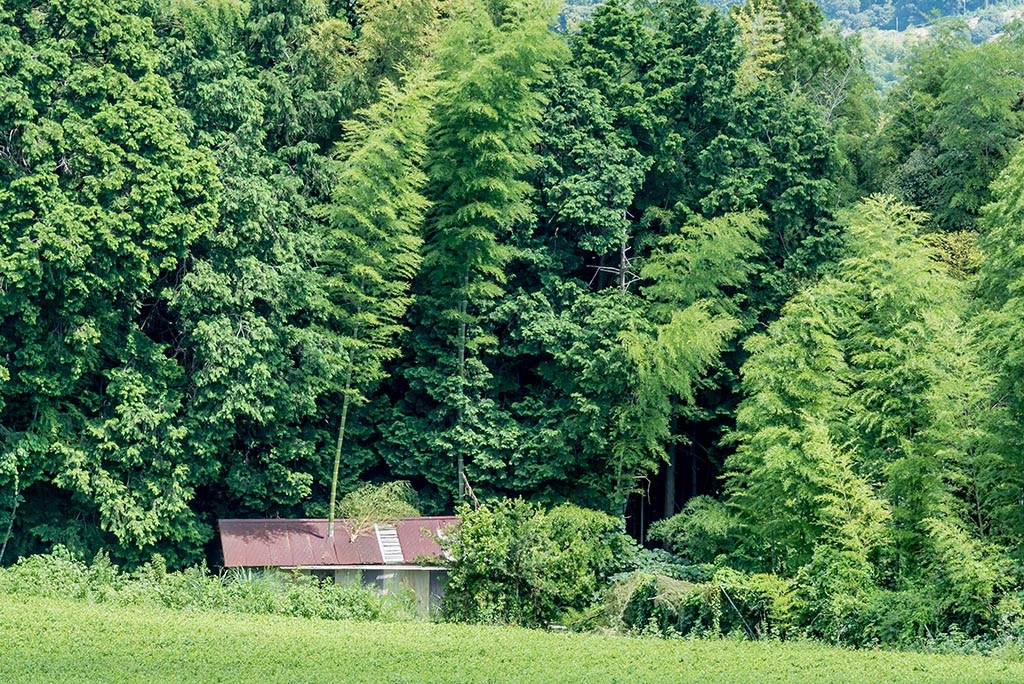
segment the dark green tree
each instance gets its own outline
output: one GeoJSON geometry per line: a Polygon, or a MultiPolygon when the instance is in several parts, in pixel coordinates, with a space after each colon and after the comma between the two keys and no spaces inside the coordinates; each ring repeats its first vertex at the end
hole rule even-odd
{"type": "MultiPolygon", "coordinates": [[[[302,136],[330,136],[339,105],[313,111],[314,103],[334,102],[324,91],[340,73],[321,64],[314,81],[304,69],[292,69],[293,55],[316,47],[314,26],[328,19],[313,10],[282,17],[278,8],[260,4],[166,2],[149,8],[158,33],[162,70],[174,86],[196,146],[210,149],[219,166],[222,185],[219,224],[196,240],[167,307],[168,329],[189,387],[182,420],[189,427],[189,446],[204,517],[210,522],[226,515],[287,515],[309,498],[322,472],[328,472],[332,429],[321,420],[337,370],[328,354],[335,335],[324,325],[329,314],[323,277],[315,268],[322,235],[314,208],[329,196],[329,160],[302,136]]],[[[307,53],[306,65],[319,64],[307,53]]]]}
{"type": "Polygon", "coordinates": [[[0,352],[5,367],[0,414],[0,460],[6,464],[4,487],[16,482],[16,497],[24,497],[15,526],[18,554],[41,542],[62,542],[81,549],[109,543],[125,548],[152,548],[158,541],[173,538],[193,549],[206,539],[190,505],[195,475],[187,448],[188,433],[176,418],[186,397],[185,381],[162,315],[192,244],[217,223],[217,170],[206,153],[190,149],[168,82],[157,73],[152,31],[133,2],[8,3],[0,12],[0,50],[5,65],[0,81],[0,129],[4,130],[0,167],[0,352]]]}
{"type": "Polygon", "coordinates": [[[436,57],[444,82],[439,93],[427,165],[429,182],[425,193],[432,205],[427,218],[421,273],[416,282],[415,326],[408,341],[413,357],[401,372],[412,391],[397,405],[404,417],[394,433],[409,440],[391,465],[399,474],[419,473],[442,492],[464,492],[466,462],[476,456],[482,465],[499,433],[485,392],[492,378],[483,356],[496,340],[482,320],[502,292],[508,266],[514,254],[508,236],[530,218],[528,172],[537,164],[534,153],[543,98],[539,89],[553,62],[561,58],[561,42],[548,29],[548,16],[529,4],[509,7],[500,26],[495,26],[486,8],[476,2],[460,5],[436,57]],[[451,468],[444,466],[450,457],[455,462],[451,468]]]}

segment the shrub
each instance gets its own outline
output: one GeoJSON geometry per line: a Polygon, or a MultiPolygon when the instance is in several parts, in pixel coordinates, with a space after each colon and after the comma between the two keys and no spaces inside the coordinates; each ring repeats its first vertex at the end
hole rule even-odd
{"type": "Polygon", "coordinates": [[[698,496],[690,499],[680,513],[654,523],[649,529],[649,537],[654,540],[664,541],[676,553],[687,556],[695,563],[711,563],[730,546],[729,542],[735,531],[736,520],[723,503],[707,496],[698,496]]]}
{"type": "Polygon", "coordinates": [[[598,601],[611,574],[627,560],[633,549],[633,542],[623,533],[621,522],[603,513],[565,504],[548,511],[519,499],[504,499],[473,510],[466,507],[460,511],[461,524],[444,543],[454,559],[444,600],[445,616],[456,621],[509,623],[525,626],[541,626],[557,621],[569,611],[579,611],[598,601]]]}
{"type": "Polygon", "coordinates": [[[353,540],[373,529],[376,524],[392,525],[402,518],[420,516],[416,494],[408,481],[394,481],[380,484],[366,483],[358,487],[341,498],[335,509],[340,525],[345,528],[353,540]]]}
{"type": "Polygon", "coordinates": [[[741,634],[754,638],[768,635],[783,636],[793,630],[792,592],[789,583],[774,575],[746,574],[723,568],[716,571],[710,581],[692,582],[663,575],[636,572],[620,577],[608,593],[606,604],[610,619],[621,628],[631,632],[666,636],[681,635],[718,635],[741,634]]]}

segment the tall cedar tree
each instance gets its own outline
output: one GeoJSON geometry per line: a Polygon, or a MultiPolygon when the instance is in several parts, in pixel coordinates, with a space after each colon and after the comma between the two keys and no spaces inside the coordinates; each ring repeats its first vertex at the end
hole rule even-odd
{"type": "Polygon", "coordinates": [[[218,516],[292,515],[311,495],[329,467],[334,421],[330,403],[338,370],[329,353],[336,337],[326,324],[329,314],[323,274],[314,269],[323,237],[313,209],[329,197],[328,159],[310,139],[329,137],[343,106],[334,95],[348,58],[345,42],[327,29],[338,26],[312,3],[194,3],[169,0],[149,8],[158,32],[162,69],[173,84],[196,147],[210,149],[218,164],[222,186],[219,224],[196,240],[169,305],[170,328],[189,387],[182,423],[187,426],[198,508],[204,513],[207,539],[218,516]]]}

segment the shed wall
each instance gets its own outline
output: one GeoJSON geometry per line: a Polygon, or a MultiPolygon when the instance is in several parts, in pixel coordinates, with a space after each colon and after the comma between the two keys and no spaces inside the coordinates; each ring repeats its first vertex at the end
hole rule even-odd
{"type": "Polygon", "coordinates": [[[383,594],[398,594],[409,591],[414,597],[417,616],[426,619],[440,610],[448,574],[448,570],[428,570],[424,569],[406,570],[390,568],[380,569],[338,569],[333,571],[333,579],[336,584],[346,586],[358,584],[375,587],[383,594]]]}

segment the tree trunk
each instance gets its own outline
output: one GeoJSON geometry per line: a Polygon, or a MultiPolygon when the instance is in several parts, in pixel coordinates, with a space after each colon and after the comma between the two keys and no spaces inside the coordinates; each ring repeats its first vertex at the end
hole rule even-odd
{"type": "Polygon", "coordinates": [[[334,531],[336,497],[341,455],[347,420],[347,415],[351,399],[349,391],[351,384],[351,366],[346,378],[344,394],[333,468],[329,513],[328,537],[333,539],[334,531]]]}
{"type": "MultiPolygon", "coordinates": [[[[663,518],[668,518],[676,513],[676,502],[677,498],[676,491],[677,470],[678,462],[678,444],[673,440],[669,445],[667,454],[668,458],[667,463],[664,486],[663,518]]],[[[677,430],[678,420],[678,416],[674,411],[671,418],[670,433],[673,438],[677,430]]]]}
{"type": "Polygon", "coordinates": [[[14,521],[19,504],[20,487],[20,483],[17,471],[17,466],[15,466],[13,494],[13,503],[9,521],[4,537],[3,543],[0,547],[0,566],[2,563],[8,542],[12,533],[14,521]]]}
{"type": "Polygon", "coordinates": [[[627,288],[626,279],[628,267],[627,252],[627,245],[624,232],[624,236],[620,246],[619,284],[620,291],[625,292],[627,288]]]}
{"type": "Polygon", "coordinates": [[[690,464],[691,468],[690,487],[690,498],[695,498],[698,494],[698,484],[697,480],[698,476],[698,460],[697,445],[691,434],[691,442],[690,449],[691,455],[690,464]]]}
{"type": "MultiPolygon", "coordinates": [[[[468,302],[464,297],[459,304],[460,319],[458,343],[458,367],[460,378],[460,393],[457,414],[457,425],[462,426],[465,397],[465,384],[466,378],[465,363],[467,328],[466,317],[468,309],[468,302]]],[[[457,449],[457,467],[458,497],[462,500],[466,495],[465,478],[465,457],[463,444],[459,443],[457,449]]]]}

